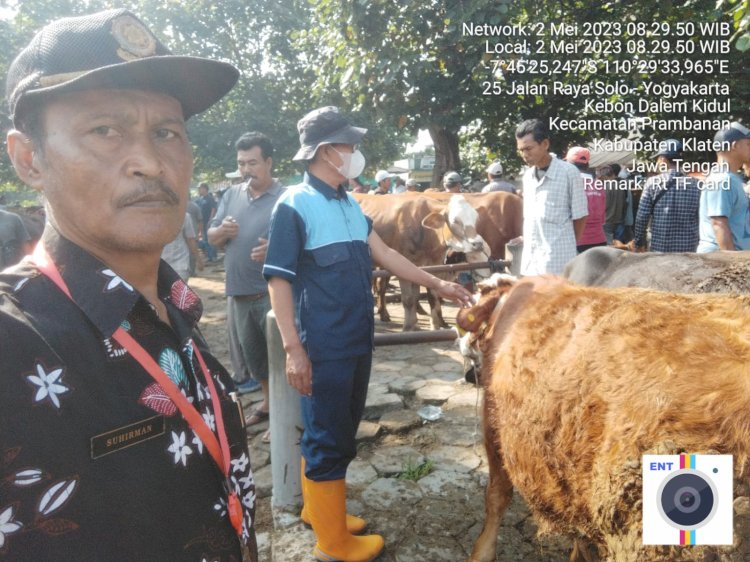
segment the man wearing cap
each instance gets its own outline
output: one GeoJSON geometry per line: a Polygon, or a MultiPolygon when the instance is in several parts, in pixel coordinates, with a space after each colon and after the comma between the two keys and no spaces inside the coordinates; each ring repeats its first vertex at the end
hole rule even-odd
{"type": "Polygon", "coordinates": [[[482,188],[482,193],[501,191],[507,192],[515,194],[517,193],[515,186],[511,183],[502,179],[503,171],[502,163],[494,162],[486,170],[489,183],[482,188]]]}
{"type": "Polygon", "coordinates": [[[392,182],[392,175],[385,170],[380,170],[375,174],[375,179],[377,184],[375,188],[368,193],[374,195],[380,195],[389,194],[392,182]]]}
{"type": "Polygon", "coordinates": [[[405,184],[407,193],[408,192],[418,192],[419,190],[419,184],[415,179],[411,178],[407,180],[405,184]]]}
{"type": "Polygon", "coordinates": [[[744,164],[750,163],[750,130],[738,122],[733,122],[729,127],[718,131],[713,138],[717,153],[717,162],[712,173],[705,179],[700,198],[699,219],[700,241],[696,250],[700,253],[722,250],[750,250],[750,216],[748,210],[748,196],[744,193],[742,176],[738,173],[744,164]]]}
{"type": "Polygon", "coordinates": [[[631,246],[637,251],[645,251],[647,247],[647,229],[650,223],[651,236],[650,241],[650,250],[660,252],[695,252],[699,241],[699,218],[700,192],[697,180],[688,176],[678,168],[678,162],[682,160],[682,143],[675,139],[668,139],[660,143],[659,150],[655,155],[658,173],[647,180],[642,193],[635,222],[634,239],[631,246]]]}
{"type": "Polygon", "coordinates": [[[469,302],[470,294],[457,284],[443,281],[417,268],[402,256],[386,246],[372,228],[372,222],[364,216],[355,199],[346,193],[342,184],[360,173],[365,165],[364,157],[357,148],[366,130],[352,126],[336,107],[323,107],[307,114],[298,123],[301,147],[293,159],[307,165],[303,183],[289,188],[280,198],[271,221],[269,245],[263,272],[269,282],[270,295],[286,354],[286,369],[288,382],[300,392],[304,430],[301,441],[303,460],[303,520],[310,521],[317,537],[315,555],[318,560],[370,561],[383,549],[383,538],[377,535],[357,536],[351,534],[364,528],[364,521],[346,514],[345,478],[347,467],[356,454],[355,434],[364,409],[372,357],[374,326],[371,275],[373,260],[399,277],[437,290],[442,297],[464,303],[469,302]]]}
{"type": "Polygon", "coordinates": [[[576,241],[582,234],[588,212],[586,198],[580,173],[573,165],[558,158],[549,153],[550,142],[549,131],[545,123],[538,119],[531,119],[521,123],[517,128],[515,134],[519,153],[528,167],[523,177],[524,218],[521,275],[560,274],[568,261],[576,256],[576,241]]]}
{"type": "Polygon", "coordinates": [[[593,247],[606,246],[606,238],[603,227],[605,221],[606,197],[602,183],[597,181],[589,168],[590,158],[590,152],[588,148],[578,146],[574,146],[568,149],[565,160],[573,165],[579,170],[584,185],[584,189],[587,200],[588,213],[584,229],[577,241],[577,252],[580,253],[593,247]]]}
{"type": "Polygon", "coordinates": [[[457,172],[451,171],[445,174],[443,178],[443,187],[445,192],[456,193],[461,193],[462,189],[462,178],[457,172]]]}
{"type": "Polygon", "coordinates": [[[48,223],[34,256],[0,275],[0,448],[2,452],[0,514],[3,557],[8,560],[241,560],[245,544],[253,561],[257,558],[253,526],[255,491],[242,420],[229,392],[234,387],[226,371],[194,337],[194,329],[201,315],[201,301],[160,257],[163,246],[176,237],[183,223],[192,172],[192,155],[184,121],[214,104],[235,84],[239,72],[231,65],[211,60],[173,55],[131,12],[120,9],[56,21],[43,28],[9,66],[6,94],[14,127],[7,135],[8,152],[19,178],[45,195],[48,223]]]}

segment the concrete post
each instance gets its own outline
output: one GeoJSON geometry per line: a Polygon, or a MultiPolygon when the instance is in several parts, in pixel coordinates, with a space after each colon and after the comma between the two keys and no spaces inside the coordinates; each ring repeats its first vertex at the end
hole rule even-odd
{"type": "MultiPolygon", "coordinates": [[[[297,511],[302,504],[300,473],[300,439],[302,432],[302,425],[299,393],[287,383],[285,371],[285,354],[280,333],[276,321],[274,312],[270,311],[266,317],[270,396],[270,411],[272,490],[272,510],[280,509],[286,511],[297,511]]],[[[278,520],[274,512],[275,525],[278,520]]]]}
{"type": "Polygon", "coordinates": [[[520,272],[523,249],[523,242],[518,242],[511,244],[506,244],[506,256],[510,256],[511,260],[509,270],[511,275],[518,277],[520,277],[520,272]]]}

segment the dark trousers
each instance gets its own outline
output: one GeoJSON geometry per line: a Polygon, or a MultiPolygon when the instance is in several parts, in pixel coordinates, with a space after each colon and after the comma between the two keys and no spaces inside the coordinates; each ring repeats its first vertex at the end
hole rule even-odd
{"type": "Polygon", "coordinates": [[[364,410],[367,395],[372,359],[372,353],[338,360],[312,362],[312,397],[301,397],[301,405],[304,430],[301,441],[301,450],[306,462],[305,474],[307,478],[316,481],[344,480],[348,465],[356,455],[356,432],[364,410]]]}

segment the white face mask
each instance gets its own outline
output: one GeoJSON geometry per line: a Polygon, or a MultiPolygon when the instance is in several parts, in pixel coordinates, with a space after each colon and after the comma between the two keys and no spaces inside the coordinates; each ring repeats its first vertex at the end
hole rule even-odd
{"type": "Polygon", "coordinates": [[[345,152],[341,153],[334,148],[333,150],[338,154],[342,161],[342,165],[338,167],[333,165],[330,161],[326,160],[336,171],[348,179],[352,179],[358,177],[364,170],[366,161],[362,153],[358,150],[356,150],[352,153],[345,152]]]}

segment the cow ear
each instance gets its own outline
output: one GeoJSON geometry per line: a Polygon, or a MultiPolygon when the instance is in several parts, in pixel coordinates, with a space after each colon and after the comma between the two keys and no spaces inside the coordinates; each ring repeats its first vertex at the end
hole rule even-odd
{"type": "Polygon", "coordinates": [[[446,223],[446,220],[442,213],[432,211],[422,221],[422,225],[427,228],[434,230],[441,230],[446,223]]]}
{"type": "Polygon", "coordinates": [[[503,292],[496,290],[493,294],[483,297],[478,304],[467,309],[459,309],[456,320],[458,325],[464,330],[472,332],[477,332],[484,322],[489,319],[499,300],[503,292]]]}

